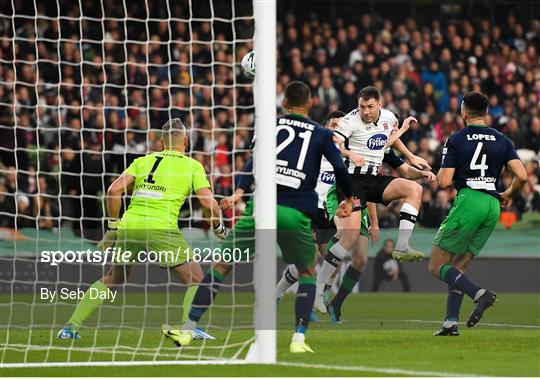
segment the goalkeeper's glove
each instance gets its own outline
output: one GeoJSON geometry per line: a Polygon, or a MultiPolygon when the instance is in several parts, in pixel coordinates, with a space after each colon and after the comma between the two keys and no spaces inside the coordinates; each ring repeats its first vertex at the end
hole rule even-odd
{"type": "Polygon", "coordinates": [[[110,247],[112,247],[115,243],[117,236],[117,230],[118,220],[108,220],[107,225],[106,231],[103,237],[99,243],[98,242],[97,246],[101,251],[105,251],[110,247]]]}
{"type": "Polygon", "coordinates": [[[218,225],[219,226],[213,227],[213,232],[216,237],[220,240],[225,240],[227,236],[228,232],[228,230],[226,226],[220,221],[218,225]]]}

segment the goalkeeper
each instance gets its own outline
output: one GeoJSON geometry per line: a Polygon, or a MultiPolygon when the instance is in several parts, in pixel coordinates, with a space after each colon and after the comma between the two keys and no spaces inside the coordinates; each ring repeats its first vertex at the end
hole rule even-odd
{"type": "MultiPolygon", "coordinates": [[[[317,211],[317,195],[315,191],[322,156],[326,157],[333,167],[337,182],[343,190],[345,199],[338,207],[337,213],[342,217],[350,216],[353,203],[351,183],[346,167],[337,148],[332,139],[332,133],[308,118],[309,111],[312,105],[310,89],[304,82],[294,81],[287,85],[284,91],[283,107],[288,113],[276,120],[277,143],[279,147],[276,152],[277,212],[277,241],[281,249],[284,261],[297,267],[299,274],[299,284],[295,305],[295,329],[290,346],[290,353],[302,353],[313,352],[305,341],[305,335],[309,322],[315,296],[315,270],[314,265],[316,256],[311,229],[311,218],[317,211]]],[[[180,329],[163,329],[164,335],[172,340],[179,346],[190,345],[193,331],[206,311],[212,304],[222,284],[223,279],[231,270],[231,264],[224,262],[214,262],[197,291],[187,320],[180,329]]],[[[253,215],[253,202],[249,201],[242,218],[238,221],[222,246],[223,248],[238,247],[244,252],[247,246],[249,254],[253,253],[255,226],[253,215]]],[[[257,254],[273,253],[275,246],[268,246],[266,250],[257,254]]]]}
{"type": "MultiPolygon", "coordinates": [[[[162,129],[162,139],[164,150],[137,159],[112,183],[107,192],[106,201],[109,219],[107,224],[108,230],[97,246],[104,252],[113,245],[125,253],[120,262],[118,256],[106,275],[94,283],[85,293],[72,316],[58,334],[59,339],[78,339],[80,326],[100,306],[110,290],[128,279],[133,269],[132,262],[136,261],[139,252],[158,252],[160,267],[168,269],[182,282],[189,286],[183,301],[183,320],[187,319],[188,312],[198,284],[203,279],[203,273],[198,261],[189,261],[190,247],[178,228],[178,217],[180,208],[193,191],[196,195],[204,211],[205,216],[211,223],[215,235],[220,239],[225,239],[226,229],[222,226],[219,207],[211,192],[204,168],[201,163],[184,155],[188,141],[185,128],[181,120],[176,118],[166,122],[162,129]],[[121,200],[123,193],[132,193],[131,203],[120,220],[121,200]]],[[[194,330],[193,338],[212,338],[200,330],[194,330]]]]}

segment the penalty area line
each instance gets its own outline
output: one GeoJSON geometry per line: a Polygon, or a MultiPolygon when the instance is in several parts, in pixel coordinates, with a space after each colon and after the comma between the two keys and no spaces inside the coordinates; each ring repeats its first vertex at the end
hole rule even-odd
{"type": "Polygon", "coordinates": [[[278,361],[275,365],[294,367],[298,367],[320,369],[348,371],[374,372],[378,373],[414,376],[430,376],[453,377],[473,377],[479,375],[448,372],[429,371],[417,370],[412,370],[396,368],[388,368],[364,366],[342,366],[336,365],[314,364],[294,362],[282,362],[278,361]]]}

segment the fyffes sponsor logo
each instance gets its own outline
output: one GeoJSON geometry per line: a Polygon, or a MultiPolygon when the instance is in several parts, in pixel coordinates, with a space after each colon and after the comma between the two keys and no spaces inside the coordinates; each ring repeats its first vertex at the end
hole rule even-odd
{"type": "Polygon", "coordinates": [[[380,150],[384,148],[387,142],[387,136],[384,134],[374,134],[367,142],[367,147],[371,150],[380,150]]]}
{"type": "Polygon", "coordinates": [[[334,172],[328,171],[326,171],[321,174],[321,181],[326,184],[333,184],[335,181],[335,176],[334,172]]]}

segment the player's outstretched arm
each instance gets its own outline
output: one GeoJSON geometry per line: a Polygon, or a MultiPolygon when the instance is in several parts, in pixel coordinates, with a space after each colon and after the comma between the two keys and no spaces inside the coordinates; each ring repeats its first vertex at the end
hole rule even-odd
{"type": "Polygon", "coordinates": [[[427,182],[432,182],[436,180],[435,174],[430,171],[417,169],[417,168],[406,163],[397,168],[399,176],[404,177],[402,178],[413,180],[420,179],[424,178],[427,182]]]}
{"type": "Polygon", "coordinates": [[[507,169],[511,172],[514,177],[511,184],[504,192],[500,194],[501,198],[501,206],[506,207],[514,195],[516,193],[521,190],[524,185],[528,179],[527,173],[522,163],[519,159],[514,159],[507,162],[507,169]]]}
{"type": "Polygon", "coordinates": [[[211,191],[209,187],[198,189],[195,193],[203,209],[203,213],[210,224],[216,237],[222,240],[226,238],[227,232],[227,228],[222,224],[221,212],[220,208],[211,191]]]}
{"type": "Polygon", "coordinates": [[[409,159],[412,165],[418,168],[427,170],[431,170],[431,166],[429,164],[425,159],[415,155],[406,147],[402,141],[398,137],[391,146],[395,148],[401,152],[405,157],[409,159]]]}
{"type": "Polygon", "coordinates": [[[249,190],[251,186],[254,181],[254,177],[252,173],[253,169],[253,161],[251,158],[245,165],[243,169],[244,173],[247,173],[241,175],[238,182],[238,187],[233,195],[224,198],[220,201],[220,205],[221,209],[225,210],[233,207],[235,203],[241,199],[245,192],[249,190]]]}
{"type": "Polygon", "coordinates": [[[397,139],[399,139],[410,127],[411,122],[417,122],[417,119],[412,116],[409,116],[404,120],[401,128],[397,128],[398,124],[396,121],[396,126],[392,131],[385,147],[388,147],[393,145],[397,139]]]}

